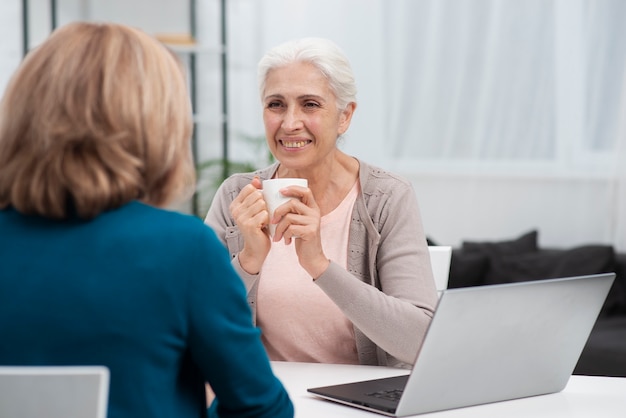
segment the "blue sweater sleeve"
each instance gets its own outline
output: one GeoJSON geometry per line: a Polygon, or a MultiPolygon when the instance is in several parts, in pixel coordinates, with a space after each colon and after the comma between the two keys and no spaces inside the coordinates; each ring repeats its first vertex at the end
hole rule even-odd
{"type": "Polygon", "coordinates": [[[232,267],[226,250],[209,227],[192,250],[198,267],[194,276],[190,278],[188,293],[190,311],[189,328],[191,356],[200,367],[206,380],[211,386],[217,397],[209,411],[209,416],[230,417],[270,417],[274,418],[293,417],[294,411],[293,406],[283,385],[274,375],[260,337],[260,331],[253,326],[251,313],[247,303],[244,285],[232,267]]]}

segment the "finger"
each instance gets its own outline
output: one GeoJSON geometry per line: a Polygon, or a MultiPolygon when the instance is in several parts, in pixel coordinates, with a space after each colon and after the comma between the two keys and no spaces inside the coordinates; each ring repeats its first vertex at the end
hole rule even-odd
{"type": "Polygon", "coordinates": [[[230,206],[230,211],[236,223],[241,226],[244,225],[251,227],[250,220],[260,216],[262,219],[262,225],[256,227],[262,227],[269,222],[269,215],[266,204],[262,196],[262,192],[251,185],[246,185],[239,194],[233,201],[230,206]]]}
{"type": "Polygon", "coordinates": [[[273,240],[278,241],[285,238],[287,244],[290,238],[301,238],[306,240],[318,235],[318,229],[316,221],[310,217],[303,215],[290,213],[283,218],[277,225],[273,240]]]}
{"type": "Polygon", "coordinates": [[[262,188],[262,182],[258,176],[254,176],[254,177],[251,183],[255,188],[261,190],[262,188]]]}
{"type": "Polygon", "coordinates": [[[307,190],[302,196],[300,199],[301,202],[308,207],[319,211],[319,207],[310,189],[307,189],[307,190]]]}
{"type": "Polygon", "coordinates": [[[275,209],[273,216],[272,221],[277,223],[284,217],[290,214],[302,215],[307,216],[313,216],[316,208],[312,208],[306,205],[302,202],[296,198],[292,198],[275,209]]]}
{"type": "Polygon", "coordinates": [[[280,193],[285,196],[297,198],[307,205],[307,206],[316,207],[317,205],[311,191],[308,187],[296,186],[291,186],[280,189],[280,193]]]}
{"type": "Polygon", "coordinates": [[[249,184],[245,186],[244,186],[235,198],[231,203],[231,205],[240,205],[244,203],[247,198],[257,190],[253,185],[249,184]]]}
{"type": "Polygon", "coordinates": [[[296,234],[296,229],[297,229],[295,225],[290,225],[285,231],[282,235],[286,245],[289,245],[292,241],[293,240],[301,238],[301,237],[297,232],[296,234]]]}

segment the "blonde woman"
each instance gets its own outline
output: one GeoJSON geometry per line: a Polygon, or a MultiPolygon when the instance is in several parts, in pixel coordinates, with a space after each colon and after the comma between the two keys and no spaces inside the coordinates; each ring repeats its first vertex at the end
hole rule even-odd
{"type": "Polygon", "coordinates": [[[184,75],[175,56],[155,39],[135,29],[115,24],[75,23],[60,28],[25,58],[8,85],[0,110],[0,365],[106,365],[111,372],[108,418],[207,417],[205,382],[209,383],[217,396],[208,416],[293,417],[293,407],[281,383],[274,376],[245,300],[245,290],[217,236],[197,218],[162,209],[193,191],[194,169],[190,153],[191,113],[184,75]]]}

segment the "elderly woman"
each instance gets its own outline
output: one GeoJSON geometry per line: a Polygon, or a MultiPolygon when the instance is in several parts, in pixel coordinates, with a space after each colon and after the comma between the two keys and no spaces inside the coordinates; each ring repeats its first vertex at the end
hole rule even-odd
{"type": "Polygon", "coordinates": [[[356,89],[353,74],[347,58],[335,44],[325,39],[307,38],[285,43],[269,51],[258,64],[260,88],[267,143],[277,162],[271,166],[253,173],[233,175],[220,186],[205,220],[225,243],[231,255],[233,265],[245,282],[256,323],[261,329],[264,344],[272,360],[403,366],[413,364],[438,300],[428,250],[415,194],[410,183],[396,175],[370,165],[339,150],[336,142],[348,130],[356,107],[356,89]],[[293,198],[277,209],[271,220],[262,193],[262,179],[302,177],[308,180],[308,187],[293,186],[282,189],[280,193],[293,198]],[[276,232],[271,238],[267,226],[276,223],[276,232]]]}

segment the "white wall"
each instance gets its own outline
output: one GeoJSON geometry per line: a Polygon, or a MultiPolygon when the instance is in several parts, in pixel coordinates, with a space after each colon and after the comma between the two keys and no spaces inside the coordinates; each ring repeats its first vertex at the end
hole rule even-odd
{"type": "Polygon", "coordinates": [[[0,38],[3,42],[0,42],[0,93],[4,91],[6,85],[11,75],[17,67],[22,57],[21,28],[20,19],[21,5],[18,1],[5,2],[0,3],[0,38]]]}
{"type": "Polygon", "coordinates": [[[551,247],[567,247],[595,243],[612,243],[616,219],[609,209],[614,203],[613,198],[615,194],[614,185],[605,179],[589,179],[566,177],[510,177],[478,176],[469,184],[464,176],[438,174],[434,175],[408,175],[416,189],[427,236],[444,245],[459,245],[463,239],[478,240],[494,240],[515,238],[525,232],[535,229],[539,231],[540,245],[551,247]],[[467,207],[466,201],[471,201],[471,207],[467,207]]]}

